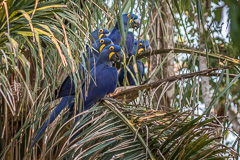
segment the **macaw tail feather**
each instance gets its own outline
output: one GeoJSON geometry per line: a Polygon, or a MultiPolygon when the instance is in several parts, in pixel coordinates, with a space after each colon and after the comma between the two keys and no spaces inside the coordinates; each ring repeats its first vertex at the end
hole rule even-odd
{"type": "Polygon", "coordinates": [[[59,104],[54,110],[51,114],[50,117],[51,118],[47,120],[42,127],[35,138],[34,139],[34,140],[30,148],[32,148],[37,142],[42,135],[45,130],[48,126],[48,125],[52,123],[63,109],[68,105],[69,105],[69,109],[73,104],[74,103],[70,103],[73,101],[74,97],[75,96],[65,96],[67,97],[63,97],[63,98],[59,104]]]}
{"type": "MultiPolygon", "coordinates": [[[[81,112],[83,112],[89,109],[90,109],[90,107],[96,102],[94,101],[91,102],[82,108],[81,112]]],[[[83,131],[81,130],[77,132],[75,131],[74,133],[70,139],[70,143],[71,142],[83,131]]],[[[75,126],[80,119],[81,119],[83,115],[79,115],[81,116],[76,117],[74,125],[75,126]]],[[[77,130],[82,127],[83,123],[82,125],[78,126],[75,130],[77,130]]],[[[84,116],[86,117],[91,113],[87,113],[88,114],[84,116]]],[[[85,119],[84,117],[83,121],[85,119]]],[[[77,114],[79,113],[78,111],[77,114]]]]}

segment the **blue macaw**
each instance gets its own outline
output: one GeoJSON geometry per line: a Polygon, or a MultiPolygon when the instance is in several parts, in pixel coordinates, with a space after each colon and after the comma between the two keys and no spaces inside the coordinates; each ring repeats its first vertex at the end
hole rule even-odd
{"type": "MultiPolygon", "coordinates": [[[[91,77],[90,83],[88,87],[83,86],[88,84],[87,83],[83,83],[81,87],[82,87],[82,98],[79,94],[79,98],[81,97],[83,101],[83,106],[81,110],[82,111],[89,109],[92,105],[101,99],[107,94],[114,92],[115,89],[117,85],[118,75],[116,67],[112,67],[112,62],[117,62],[122,61],[124,56],[121,47],[117,45],[109,45],[103,49],[99,56],[96,64],[96,68],[92,68],[91,71],[91,77]],[[87,87],[87,92],[86,90],[87,87]]],[[[41,136],[49,124],[52,123],[62,110],[67,106],[70,108],[73,106],[75,96],[67,96],[63,98],[63,99],[50,115],[50,119],[46,121],[38,133],[33,142],[31,146],[31,148],[32,148],[41,136]]]]}
{"type": "MultiPolygon", "coordinates": [[[[93,43],[97,40],[102,38],[106,38],[107,36],[108,33],[109,35],[109,30],[108,30],[104,28],[99,28],[97,29],[91,33],[91,37],[90,38],[92,43],[93,43]]],[[[86,50],[88,51],[89,50],[89,46],[87,44],[86,46],[86,50]]]]}
{"type": "Polygon", "coordinates": [[[92,42],[93,44],[94,42],[95,41],[102,38],[106,38],[107,36],[108,33],[109,35],[109,30],[108,30],[104,28],[101,28],[97,29],[91,33],[91,34],[93,38],[92,40],[91,38],[92,42]]]}
{"type": "MultiPolygon", "coordinates": [[[[126,33],[128,21],[129,20],[130,26],[130,28],[138,28],[140,24],[140,20],[137,15],[133,14],[125,13],[127,14],[123,14],[123,18],[124,30],[126,33]],[[129,19],[130,18],[130,21],[129,19]]],[[[114,44],[119,45],[119,44],[121,41],[121,36],[120,31],[118,25],[118,23],[116,23],[115,26],[108,37],[109,38],[113,41],[114,44]]],[[[134,42],[134,35],[133,33],[128,31],[127,34],[125,42],[126,45],[125,52],[128,53],[132,50],[134,42]]]]}
{"type": "MultiPolygon", "coordinates": [[[[104,28],[100,28],[98,29],[97,29],[91,33],[92,38],[91,36],[90,38],[93,44],[91,47],[95,49],[90,49],[88,45],[86,45],[87,57],[85,54],[84,57],[84,62],[87,62],[88,58],[90,61],[90,69],[92,68],[97,59],[96,58],[101,51],[99,52],[100,49],[104,49],[102,48],[109,44],[112,42],[108,43],[110,39],[104,40],[104,42],[105,46],[99,46],[100,42],[98,39],[105,38],[107,37],[107,34],[109,34],[109,30],[108,30],[104,28]],[[94,41],[98,40],[97,42],[94,41]],[[95,56],[94,57],[94,58],[91,57],[95,56]]],[[[74,82],[72,80],[73,76],[72,74],[66,78],[60,88],[55,90],[55,96],[52,100],[57,99],[66,96],[74,94],[75,92],[74,82]]],[[[79,68],[79,76],[81,80],[84,75],[84,69],[80,63],[79,68]]],[[[84,65],[87,69],[88,64],[84,65]]]]}
{"type": "MultiPolygon", "coordinates": [[[[134,46],[129,54],[129,56],[135,55],[146,51],[150,51],[152,50],[151,46],[150,46],[148,41],[141,40],[140,42],[136,41],[134,42],[134,46]],[[146,41],[146,45],[145,43],[146,41]]],[[[135,83],[136,78],[136,74],[131,64],[127,66],[131,72],[127,71],[126,80],[126,84],[129,85],[136,85],[136,81],[135,83]],[[135,81],[134,79],[135,77],[135,81]]],[[[141,80],[143,78],[144,74],[144,70],[145,68],[143,62],[141,60],[137,60],[136,63],[140,79],[141,80]]],[[[126,69],[122,68],[119,73],[119,82],[120,86],[123,86],[124,84],[124,78],[125,70],[126,69]]]]}
{"type": "MultiPolygon", "coordinates": [[[[87,56],[84,57],[86,63],[88,60],[90,63],[90,69],[92,69],[95,63],[96,62],[97,62],[98,57],[101,52],[103,48],[111,44],[113,44],[111,40],[112,39],[106,38],[102,38],[95,41],[92,46],[92,49],[88,49],[87,56]]],[[[75,93],[75,85],[73,79],[73,74],[72,74],[66,78],[62,84],[59,90],[55,90],[55,94],[56,98],[54,99],[57,99],[65,96],[74,95],[75,93]]],[[[84,75],[84,67],[82,66],[86,66],[85,68],[88,68],[87,65],[88,67],[87,63],[86,65],[80,65],[79,68],[78,73],[79,71],[79,76],[81,79],[82,81],[84,75]]]]}

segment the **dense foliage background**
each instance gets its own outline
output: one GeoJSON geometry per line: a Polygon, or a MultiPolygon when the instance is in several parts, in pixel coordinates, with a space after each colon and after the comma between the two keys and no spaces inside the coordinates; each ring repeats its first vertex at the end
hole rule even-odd
{"type": "MultiPolygon", "coordinates": [[[[239,90],[240,64],[239,55],[240,45],[240,2],[236,0],[209,0],[205,1],[175,0],[145,0],[141,1],[127,0],[117,1],[105,0],[89,1],[61,0],[0,0],[0,125],[0,159],[62,159],[66,158],[87,159],[223,159],[227,157],[233,157],[238,158],[239,150],[239,100],[240,94],[239,90]],[[125,86],[95,105],[89,110],[79,114],[83,115],[75,127],[80,127],[81,132],[74,142],[68,143],[74,133],[73,126],[75,117],[68,121],[63,116],[67,109],[50,125],[36,146],[30,149],[32,139],[52,110],[58,104],[59,100],[51,102],[55,89],[60,86],[66,76],[78,69],[78,64],[84,61],[83,54],[86,44],[90,45],[90,33],[97,28],[102,27],[111,30],[117,21],[122,26],[121,17],[122,13],[134,13],[140,16],[142,26],[137,30],[130,29],[134,32],[136,40],[148,39],[154,51],[140,54],[129,59],[134,62],[141,57],[147,68],[145,82],[134,87],[125,86]]],[[[76,84],[81,84],[80,79],[73,79],[76,84]]],[[[122,29],[120,34],[124,37],[125,33],[122,29]]],[[[87,71],[86,76],[90,76],[87,71]]]]}

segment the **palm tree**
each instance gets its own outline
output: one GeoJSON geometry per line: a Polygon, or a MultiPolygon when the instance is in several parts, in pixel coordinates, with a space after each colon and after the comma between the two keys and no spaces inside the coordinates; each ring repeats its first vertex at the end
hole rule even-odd
{"type": "MultiPolygon", "coordinates": [[[[0,4],[0,53],[1,59],[0,94],[1,98],[0,121],[0,159],[62,159],[66,158],[85,159],[222,159],[238,156],[239,150],[236,146],[239,132],[230,128],[234,123],[238,113],[234,113],[232,120],[225,117],[239,100],[238,88],[240,75],[238,69],[240,62],[236,53],[236,47],[232,44],[232,40],[227,41],[213,35],[219,32],[215,18],[210,25],[206,21],[207,17],[213,17],[209,11],[209,4],[202,4],[201,1],[191,2],[182,0],[178,2],[165,0],[160,2],[155,0],[147,1],[95,1],[33,0],[2,0],[0,4]],[[34,147],[30,148],[34,136],[59,101],[51,101],[55,90],[69,73],[76,71],[79,63],[84,61],[83,54],[86,44],[91,45],[90,34],[95,28],[102,27],[112,29],[117,21],[121,27],[120,15],[127,12],[141,15],[141,26],[138,30],[134,30],[135,39],[149,39],[155,50],[137,55],[129,60],[135,63],[137,59],[142,59],[148,69],[144,84],[137,82],[137,86],[124,86],[94,105],[91,109],[73,116],[70,120],[66,120],[67,109],[48,127],[41,139],[34,147]],[[200,81],[203,76],[210,76],[209,85],[212,92],[210,104],[203,107],[205,94],[200,88],[200,81]],[[199,69],[198,55],[206,57],[208,69],[203,70],[199,69]],[[162,48],[158,38],[175,40],[173,46],[162,48]],[[175,75],[166,74],[166,65],[170,60],[176,62],[170,64],[176,70],[175,75]],[[167,16],[171,16],[174,34],[167,34],[170,29],[166,22],[167,16]],[[234,144],[227,144],[229,131],[237,136],[234,144]],[[170,103],[168,97],[169,87],[175,87],[170,103]],[[155,66],[150,59],[156,55],[160,55],[155,66]],[[200,52],[199,45],[204,46],[208,50],[200,52]],[[74,119],[81,114],[80,120],[74,125],[74,119]],[[154,23],[156,19],[161,28],[155,28],[154,23]],[[78,133],[74,141],[70,141],[74,133],[78,133]],[[214,109],[218,114],[209,112],[214,109]],[[200,25],[202,30],[198,32],[200,25]],[[228,98],[234,98],[231,102],[228,98]],[[158,98],[153,98],[156,94],[158,98]],[[220,108],[223,106],[222,113],[220,108]],[[162,12],[162,9],[168,13],[162,12]]],[[[82,83],[78,76],[73,79],[76,85],[82,83]]],[[[90,78],[89,69],[85,76],[90,78]]],[[[215,11],[216,18],[221,13],[215,11]]],[[[123,38],[126,33],[121,30],[123,38]]],[[[228,3],[230,7],[236,5],[228,3]]],[[[75,109],[81,106],[75,105],[75,109]]]]}

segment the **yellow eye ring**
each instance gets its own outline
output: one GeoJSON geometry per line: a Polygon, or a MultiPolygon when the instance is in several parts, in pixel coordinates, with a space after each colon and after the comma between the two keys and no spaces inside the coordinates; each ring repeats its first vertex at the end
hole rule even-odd
{"type": "Polygon", "coordinates": [[[103,44],[104,43],[104,39],[101,39],[100,42],[101,43],[103,44]]]}
{"type": "Polygon", "coordinates": [[[142,43],[139,43],[139,46],[142,46],[142,43]]]}
{"type": "Polygon", "coordinates": [[[127,14],[128,19],[130,15],[131,14],[127,14]]]}
{"type": "Polygon", "coordinates": [[[112,46],[108,49],[111,51],[115,50],[114,49],[114,47],[112,46]]]}
{"type": "Polygon", "coordinates": [[[103,31],[103,29],[99,29],[99,33],[102,33],[103,31]]]}

